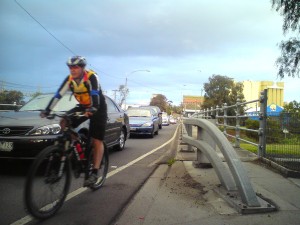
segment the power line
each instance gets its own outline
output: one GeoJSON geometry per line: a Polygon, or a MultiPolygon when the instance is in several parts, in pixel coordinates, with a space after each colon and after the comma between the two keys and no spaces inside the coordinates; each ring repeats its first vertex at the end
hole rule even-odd
{"type": "Polygon", "coordinates": [[[16,0],[15,0],[16,4],[19,4],[17,5],[21,8],[34,20],[50,35],[58,42],[64,47],[68,50],[73,54],[75,55],[77,54],[73,52],[75,51],[73,51],[68,47],[54,35],[48,30],[34,17],[16,0]]]}
{"type": "MultiPolygon", "coordinates": [[[[44,26],[29,12],[16,0],[15,1],[15,3],[22,9],[36,22],[51,36],[60,44],[70,52],[74,55],[79,55],[77,54],[65,44],[61,41],[53,34],[44,26]]],[[[94,70],[101,72],[101,74],[102,74],[111,78],[120,79],[121,79],[121,77],[113,76],[103,71],[102,71],[98,68],[90,64],[88,65],[91,67],[96,69],[94,70]]],[[[132,81],[133,82],[145,87],[147,87],[154,90],[159,91],[163,91],[158,89],[157,89],[147,86],[143,84],[142,84],[132,81]]]]}
{"type": "MultiPolygon", "coordinates": [[[[79,55],[77,54],[73,51],[73,50],[68,47],[53,34],[44,26],[30,13],[16,0],[15,0],[16,4],[22,9],[35,21],[50,35],[60,44],[74,55],[79,55]]],[[[104,75],[115,78],[120,79],[119,77],[115,77],[108,74],[103,71],[102,72],[99,68],[95,68],[97,67],[91,65],[92,64],[88,64],[91,66],[90,67],[94,68],[99,71],[104,75]]]]}

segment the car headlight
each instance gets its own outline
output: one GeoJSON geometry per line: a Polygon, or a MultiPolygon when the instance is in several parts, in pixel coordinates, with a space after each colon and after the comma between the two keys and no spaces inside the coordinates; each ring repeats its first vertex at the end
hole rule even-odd
{"type": "Polygon", "coordinates": [[[61,128],[59,124],[50,124],[52,125],[48,125],[37,128],[29,133],[29,135],[52,135],[59,134],[61,130],[61,128]]]}
{"type": "Polygon", "coordinates": [[[153,126],[153,123],[149,122],[146,123],[141,126],[144,127],[149,127],[153,126]]]}

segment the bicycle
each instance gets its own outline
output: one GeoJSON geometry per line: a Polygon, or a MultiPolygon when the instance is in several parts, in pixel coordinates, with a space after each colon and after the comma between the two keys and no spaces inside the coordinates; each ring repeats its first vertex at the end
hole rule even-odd
{"type": "MultiPolygon", "coordinates": [[[[71,116],[84,116],[77,113],[72,113],[67,115],[52,114],[46,118],[53,119],[57,116],[65,119],[66,122],[66,126],[61,135],[57,139],[53,145],[47,147],[39,153],[37,157],[34,161],[28,173],[25,185],[25,204],[28,211],[32,216],[38,219],[45,219],[54,215],[62,206],[65,200],[69,190],[71,181],[71,168],[74,172],[74,177],[78,179],[82,173],[86,180],[91,173],[93,166],[93,153],[91,145],[91,136],[78,133],[71,127],[71,116]]],[[[104,143],[104,152],[98,175],[100,175],[96,183],[88,188],[93,190],[96,190],[103,186],[107,175],[109,162],[107,146],[104,143]]]]}

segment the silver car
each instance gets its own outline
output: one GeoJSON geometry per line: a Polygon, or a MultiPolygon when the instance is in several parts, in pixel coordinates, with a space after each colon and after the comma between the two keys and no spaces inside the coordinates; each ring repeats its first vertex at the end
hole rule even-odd
{"type": "Polygon", "coordinates": [[[153,109],[149,108],[129,108],[127,111],[127,115],[129,116],[130,136],[133,135],[147,135],[153,138],[155,133],[157,136],[159,129],[159,118],[153,109]]]}

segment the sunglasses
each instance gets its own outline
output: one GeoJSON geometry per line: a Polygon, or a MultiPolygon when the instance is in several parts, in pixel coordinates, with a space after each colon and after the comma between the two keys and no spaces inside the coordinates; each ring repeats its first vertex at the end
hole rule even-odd
{"type": "Polygon", "coordinates": [[[70,68],[68,69],[73,69],[82,68],[80,66],[76,65],[67,66],[70,68]]]}

